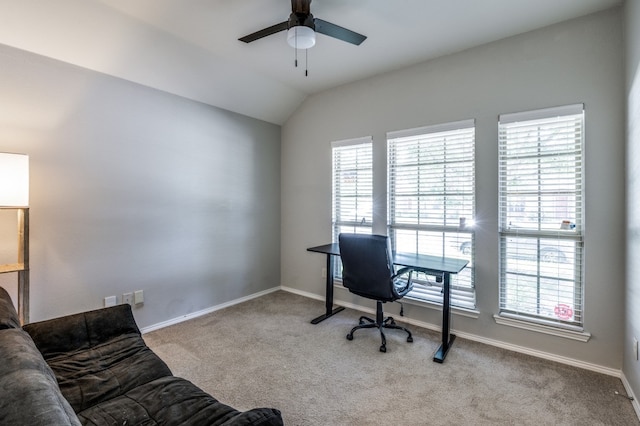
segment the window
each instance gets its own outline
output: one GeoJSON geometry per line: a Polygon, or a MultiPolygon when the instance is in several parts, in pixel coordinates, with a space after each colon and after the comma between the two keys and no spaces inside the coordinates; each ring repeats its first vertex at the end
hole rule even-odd
{"type": "MultiPolygon", "coordinates": [[[[338,236],[341,232],[360,233],[371,233],[372,229],[373,188],[372,163],[372,137],[332,142],[333,167],[332,176],[332,223],[333,241],[338,242],[338,236]]],[[[341,263],[337,260],[334,273],[337,279],[341,277],[341,263]]]]}
{"type": "MultiPolygon", "coordinates": [[[[429,255],[467,258],[471,263],[459,274],[453,275],[451,285],[452,305],[467,308],[475,308],[474,274],[473,262],[474,241],[473,222],[475,214],[475,170],[474,161],[475,139],[475,125],[473,119],[464,121],[409,130],[388,133],[388,221],[389,233],[395,250],[429,255]]],[[[418,274],[413,290],[408,296],[418,299],[442,303],[442,283],[424,274],[418,274]]]]}
{"type": "Polygon", "coordinates": [[[583,135],[584,121],[583,104],[522,113],[501,115],[499,125],[499,224],[500,246],[500,315],[549,325],[581,330],[583,322],[583,288],[582,269],[583,247],[583,135]]]}

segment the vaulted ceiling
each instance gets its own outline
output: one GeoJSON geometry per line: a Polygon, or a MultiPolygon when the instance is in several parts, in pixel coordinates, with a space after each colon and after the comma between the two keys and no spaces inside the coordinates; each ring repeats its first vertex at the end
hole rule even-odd
{"type": "Polygon", "coordinates": [[[500,39],[622,4],[622,0],[315,0],[310,7],[314,16],[365,35],[367,39],[358,47],[320,34],[314,47],[306,51],[298,51],[298,68],[294,66],[295,50],[287,45],[285,31],[248,44],[238,41],[240,37],[288,19],[292,7],[289,0],[15,0],[0,2],[0,43],[56,59],[277,124],[283,124],[308,95],[374,75],[398,69],[500,39]]]}

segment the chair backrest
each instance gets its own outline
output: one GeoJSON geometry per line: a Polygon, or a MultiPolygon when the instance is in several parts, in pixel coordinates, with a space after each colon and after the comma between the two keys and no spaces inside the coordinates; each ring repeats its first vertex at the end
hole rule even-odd
{"type": "Polygon", "coordinates": [[[392,301],[398,299],[393,289],[393,280],[394,268],[390,243],[387,236],[377,235],[340,233],[339,238],[339,244],[343,270],[343,285],[353,293],[368,298],[384,301],[392,301]]]}

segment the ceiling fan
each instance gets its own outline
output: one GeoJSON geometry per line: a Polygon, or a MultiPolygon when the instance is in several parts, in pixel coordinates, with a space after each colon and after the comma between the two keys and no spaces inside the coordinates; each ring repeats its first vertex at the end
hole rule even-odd
{"type": "Polygon", "coordinates": [[[274,25],[240,38],[239,40],[244,42],[249,43],[276,33],[287,30],[287,40],[290,45],[297,49],[307,49],[311,47],[315,44],[315,33],[320,33],[355,45],[359,45],[368,37],[326,21],[314,17],[310,11],[310,4],[312,0],[291,0],[292,10],[288,20],[274,25]]]}

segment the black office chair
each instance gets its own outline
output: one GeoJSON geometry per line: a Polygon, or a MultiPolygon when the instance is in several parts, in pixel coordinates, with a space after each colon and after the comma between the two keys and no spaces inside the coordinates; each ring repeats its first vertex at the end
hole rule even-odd
{"type": "Polygon", "coordinates": [[[382,328],[403,330],[408,334],[407,342],[413,342],[412,333],[407,329],[396,324],[392,317],[384,318],[382,303],[399,300],[413,288],[412,278],[413,268],[402,268],[396,274],[393,262],[393,258],[388,237],[377,235],[340,233],[339,238],[340,253],[343,269],[343,284],[350,292],[363,297],[376,300],[376,320],[363,316],[359,318],[359,325],[354,327],[346,336],[348,340],[352,340],[354,331],[364,328],[378,328],[381,335],[382,344],[380,348],[380,352],[386,352],[386,339],[382,328]],[[408,273],[406,280],[399,277],[408,273]]]}

